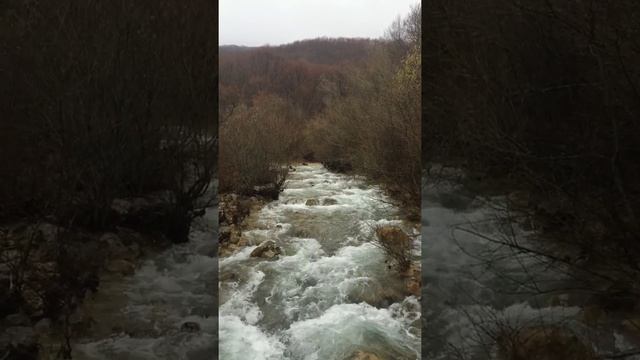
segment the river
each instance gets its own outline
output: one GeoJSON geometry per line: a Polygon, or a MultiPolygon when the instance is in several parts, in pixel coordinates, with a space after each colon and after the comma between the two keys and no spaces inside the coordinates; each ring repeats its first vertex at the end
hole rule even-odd
{"type": "MultiPolygon", "coordinates": [[[[279,199],[268,204],[248,220],[250,227],[242,232],[250,245],[228,257],[220,258],[220,358],[224,360],[349,359],[358,351],[375,354],[382,359],[420,359],[420,304],[416,297],[403,295],[403,281],[396,272],[387,267],[385,254],[371,242],[375,225],[399,225],[408,232],[417,234],[417,229],[402,219],[399,211],[377,186],[369,184],[362,179],[329,172],[319,164],[298,165],[290,173],[279,199]],[[268,239],[275,240],[284,252],[275,261],[249,256],[258,243],[268,239]],[[309,199],[318,199],[318,205],[306,205],[309,199]]],[[[420,255],[420,236],[415,241],[414,256],[417,261],[420,255]]]]}

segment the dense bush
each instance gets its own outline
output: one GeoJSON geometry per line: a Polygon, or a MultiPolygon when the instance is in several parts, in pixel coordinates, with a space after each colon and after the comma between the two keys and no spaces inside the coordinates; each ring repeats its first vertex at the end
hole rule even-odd
{"type": "Polygon", "coordinates": [[[247,194],[254,193],[257,186],[265,186],[277,190],[282,186],[287,172],[286,164],[298,154],[295,148],[297,135],[295,128],[298,118],[297,110],[284,100],[274,95],[268,94],[261,94],[253,98],[252,106],[238,105],[230,116],[220,123],[220,157],[219,188],[221,192],[233,192],[247,194]]]}

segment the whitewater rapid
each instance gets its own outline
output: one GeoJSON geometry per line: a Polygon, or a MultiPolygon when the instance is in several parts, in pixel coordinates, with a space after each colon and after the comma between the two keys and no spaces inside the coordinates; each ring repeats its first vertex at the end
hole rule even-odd
{"type": "Polygon", "coordinates": [[[379,188],[360,179],[330,172],[319,164],[297,165],[289,176],[279,200],[268,204],[255,215],[252,228],[242,232],[249,245],[228,257],[220,259],[220,360],[348,359],[358,351],[374,353],[382,359],[420,359],[420,304],[416,297],[403,295],[403,280],[387,267],[385,254],[372,243],[374,227],[378,225],[398,225],[416,236],[414,255],[417,261],[420,254],[420,238],[417,230],[402,219],[399,211],[379,188]],[[284,252],[278,259],[270,260],[250,257],[251,252],[261,241],[274,239],[284,252]],[[318,205],[306,205],[309,199],[318,200],[318,205]]]}

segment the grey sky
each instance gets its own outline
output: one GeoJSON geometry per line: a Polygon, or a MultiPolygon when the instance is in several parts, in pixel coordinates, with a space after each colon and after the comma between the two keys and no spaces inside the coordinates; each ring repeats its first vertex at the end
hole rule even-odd
{"type": "Polygon", "coordinates": [[[224,45],[236,44],[234,45],[257,46],[268,44],[277,45],[321,36],[334,37],[362,37],[377,38],[383,35],[386,29],[398,15],[405,16],[412,5],[418,4],[421,0],[219,0],[219,44],[224,45]]]}

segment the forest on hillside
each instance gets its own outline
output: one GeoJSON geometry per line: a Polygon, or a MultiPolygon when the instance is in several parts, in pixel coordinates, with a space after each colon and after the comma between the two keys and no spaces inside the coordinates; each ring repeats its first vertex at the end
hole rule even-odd
{"type": "Polygon", "coordinates": [[[418,7],[409,14],[397,20],[387,31],[387,35],[381,39],[322,38],[298,41],[291,44],[253,48],[222,46],[220,52],[219,66],[220,72],[219,106],[220,126],[220,189],[224,192],[253,193],[256,187],[266,186],[278,189],[286,176],[287,168],[279,166],[303,159],[322,162],[330,169],[352,171],[384,184],[417,215],[419,206],[420,177],[421,49],[421,14],[418,7]]]}

